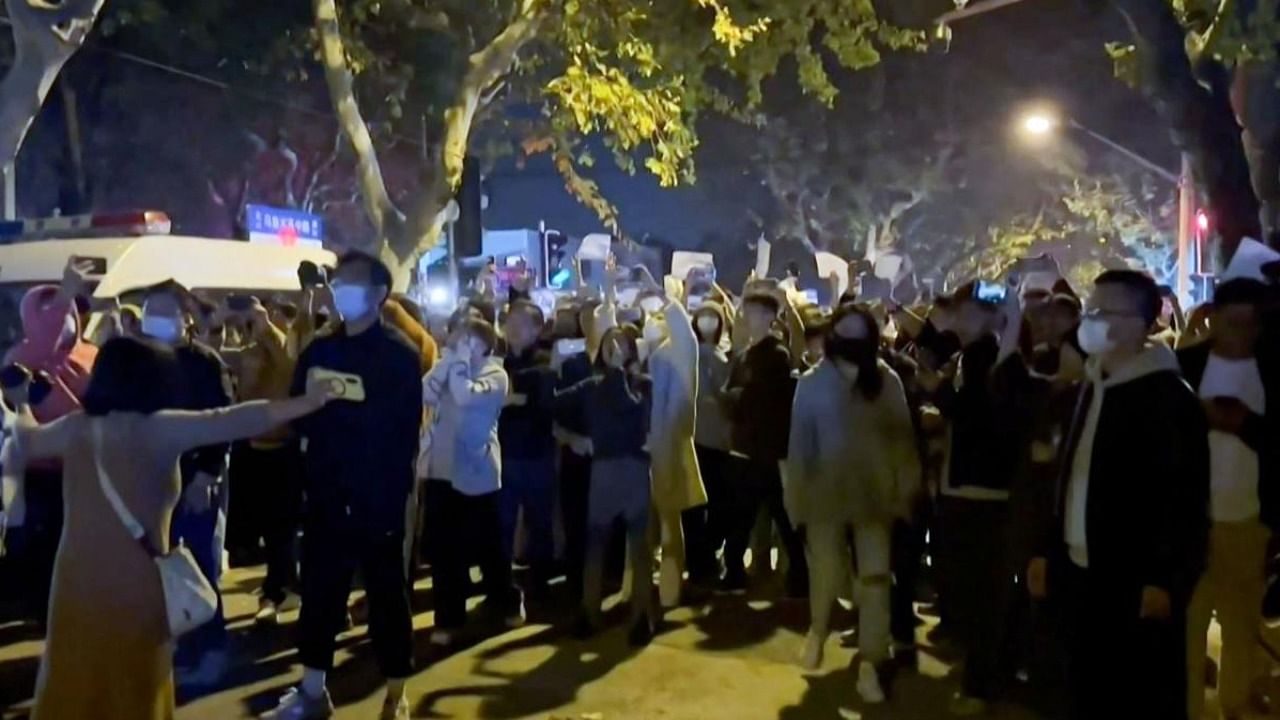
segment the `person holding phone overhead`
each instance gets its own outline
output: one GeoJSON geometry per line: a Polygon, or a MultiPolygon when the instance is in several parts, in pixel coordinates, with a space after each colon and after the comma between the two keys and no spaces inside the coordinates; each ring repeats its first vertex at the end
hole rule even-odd
{"type": "MultiPolygon", "coordinates": [[[[34,415],[42,422],[50,422],[80,409],[98,349],[81,338],[82,328],[75,307],[76,298],[85,295],[85,283],[91,269],[89,265],[72,258],[65,269],[61,286],[43,285],[34,287],[23,296],[20,307],[23,339],[6,354],[4,364],[20,363],[32,371],[45,373],[51,382],[51,392],[33,406],[34,415]]],[[[55,458],[27,463],[16,502],[25,505],[24,525],[11,536],[11,547],[21,576],[24,615],[38,623],[45,623],[48,611],[48,600],[54,557],[62,530],[63,501],[62,497],[61,462],[55,458]]]]}
{"type": "MultiPolygon", "coordinates": [[[[242,563],[256,555],[260,538],[265,551],[267,571],[262,587],[255,622],[266,625],[277,623],[280,608],[297,600],[298,584],[296,536],[301,519],[303,496],[302,460],[297,439],[286,425],[233,447],[229,482],[231,486],[228,531],[228,542],[233,563],[242,563]]],[[[289,350],[289,330],[276,323],[262,303],[249,296],[237,296],[245,299],[228,304],[233,316],[245,329],[244,344],[237,350],[223,352],[223,357],[234,370],[240,400],[280,400],[289,396],[296,357],[289,350]]]]}
{"type": "Polygon", "coordinates": [[[318,409],[330,399],[324,386],[313,386],[297,398],[276,402],[257,402],[202,412],[168,410],[180,404],[182,375],[173,349],[149,340],[117,338],[103,346],[83,401],[84,410],[41,425],[28,402],[26,384],[6,389],[6,400],[18,411],[15,452],[24,461],[55,457],[63,461],[68,521],[59,546],[46,647],[38,677],[32,718],[39,720],[81,720],[85,718],[127,718],[131,720],[170,720],[175,716],[171,637],[162,587],[150,551],[131,536],[121,517],[108,501],[104,488],[108,482],[145,531],[145,543],[162,555],[170,550],[169,524],[180,497],[179,457],[198,448],[219,445],[258,434],[318,409]]]}
{"type": "Polygon", "coordinates": [[[378,664],[388,686],[381,718],[399,720],[409,718],[404,682],[412,672],[412,621],[403,545],[406,528],[406,509],[414,484],[422,415],[420,357],[409,341],[383,321],[380,312],[389,295],[393,277],[386,265],[372,256],[353,252],[342,257],[333,276],[332,295],[341,325],[316,337],[300,356],[294,374],[292,394],[301,395],[315,369],[357,377],[364,392],[364,401],[341,400],[293,425],[303,442],[304,485],[308,499],[304,519],[299,654],[304,670],[301,685],[284,694],[277,708],[263,717],[279,720],[305,720],[332,716],[333,706],[326,687],[326,674],[332,669],[336,634],[343,624],[354,572],[360,568],[369,604],[369,627],[378,664]]]}

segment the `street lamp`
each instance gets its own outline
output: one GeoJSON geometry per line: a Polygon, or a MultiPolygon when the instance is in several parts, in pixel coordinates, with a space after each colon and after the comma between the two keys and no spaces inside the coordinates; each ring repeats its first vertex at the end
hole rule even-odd
{"type": "Polygon", "coordinates": [[[1032,136],[1043,136],[1047,135],[1059,126],[1056,118],[1050,115],[1042,113],[1030,113],[1023,117],[1021,124],[1023,131],[1032,136]]]}
{"type": "Polygon", "coordinates": [[[1189,153],[1182,153],[1181,173],[1175,173],[1132,150],[1068,117],[1063,122],[1049,112],[1033,111],[1024,115],[1018,124],[1026,135],[1033,137],[1044,137],[1061,125],[1081,132],[1157,176],[1174,184],[1179,189],[1179,217],[1176,290],[1179,297],[1187,302],[1191,289],[1190,277],[1191,269],[1191,238],[1193,229],[1195,205],[1194,184],[1189,153]]]}

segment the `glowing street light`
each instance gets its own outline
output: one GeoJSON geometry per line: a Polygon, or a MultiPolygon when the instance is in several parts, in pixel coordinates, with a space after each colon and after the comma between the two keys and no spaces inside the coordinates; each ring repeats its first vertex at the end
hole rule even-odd
{"type": "Polygon", "coordinates": [[[1021,125],[1023,130],[1027,133],[1034,136],[1043,136],[1048,134],[1057,128],[1059,121],[1053,116],[1043,113],[1032,113],[1025,116],[1022,120],[1021,125]]]}

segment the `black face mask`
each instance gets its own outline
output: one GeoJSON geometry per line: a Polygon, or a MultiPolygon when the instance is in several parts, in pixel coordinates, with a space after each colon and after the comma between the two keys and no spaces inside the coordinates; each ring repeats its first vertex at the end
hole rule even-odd
{"type": "Polygon", "coordinates": [[[1061,358],[1060,346],[1054,345],[1042,345],[1033,350],[1031,361],[1031,367],[1035,373],[1046,376],[1053,376],[1057,374],[1060,368],[1061,358]]]}
{"type": "Polygon", "coordinates": [[[825,353],[827,357],[842,360],[863,367],[875,364],[879,348],[875,342],[865,339],[851,339],[833,335],[826,340],[825,347],[825,353]]]}

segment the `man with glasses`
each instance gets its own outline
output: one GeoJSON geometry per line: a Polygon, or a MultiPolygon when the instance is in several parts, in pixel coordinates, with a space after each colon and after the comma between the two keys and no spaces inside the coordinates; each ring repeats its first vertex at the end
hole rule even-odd
{"type": "Polygon", "coordinates": [[[1191,594],[1204,565],[1207,544],[1209,471],[1208,428],[1200,402],[1180,376],[1177,358],[1165,345],[1149,340],[1163,305],[1157,285],[1149,275],[1129,270],[1112,270],[1099,276],[1079,330],[1080,345],[1090,358],[1068,438],[1057,500],[1057,520],[1041,543],[1042,556],[1032,560],[1027,576],[1032,595],[1060,594],[1065,602],[1068,670],[1074,718],[1117,717],[1186,718],[1186,613],[1191,594]]]}

